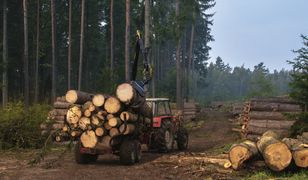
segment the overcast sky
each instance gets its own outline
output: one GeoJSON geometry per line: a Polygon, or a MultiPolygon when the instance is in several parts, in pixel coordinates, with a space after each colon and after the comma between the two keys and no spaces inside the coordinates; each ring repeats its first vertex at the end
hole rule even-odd
{"type": "Polygon", "coordinates": [[[214,24],[212,28],[212,33],[216,41],[209,44],[212,48],[210,53],[211,61],[215,61],[216,57],[221,56],[225,63],[229,63],[231,67],[244,65],[251,68],[260,62],[264,62],[271,71],[275,69],[291,69],[291,66],[287,64],[286,60],[294,59],[295,55],[290,51],[302,47],[300,34],[308,35],[308,0],[216,0],[216,5],[212,10],[216,13],[214,17],[214,24]]]}

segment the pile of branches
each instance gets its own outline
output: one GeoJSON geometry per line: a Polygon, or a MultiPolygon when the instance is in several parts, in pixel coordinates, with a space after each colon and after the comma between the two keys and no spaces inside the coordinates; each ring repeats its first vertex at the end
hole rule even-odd
{"type": "Polygon", "coordinates": [[[245,162],[259,159],[263,157],[265,163],[271,170],[276,171],[281,171],[291,166],[293,160],[296,166],[300,168],[308,168],[308,131],[299,136],[295,139],[289,138],[280,139],[279,135],[273,131],[266,131],[255,143],[254,141],[246,140],[239,144],[235,144],[230,148],[229,155],[229,159],[231,163],[233,169],[237,170],[241,168],[245,162]]]}
{"type": "Polygon", "coordinates": [[[116,143],[116,137],[123,135],[133,135],[139,131],[143,124],[151,123],[152,111],[145,101],[145,98],[136,90],[132,84],[126,83],[118,85],[115,96],[98,93],[99,94],[93,94],[81,91],[71,90],[66,93],[65,100],[62,98],[58,98],[54,105],[55,109],[49,113],[49,119],[53,119],[55,123],[51,125],[42,124],[41,128],[48,130],[55,131],[55,140],[59,142],[69,140],[67,139],[80,140],[83,146],[87,148],[109,148],[116,143]]]}

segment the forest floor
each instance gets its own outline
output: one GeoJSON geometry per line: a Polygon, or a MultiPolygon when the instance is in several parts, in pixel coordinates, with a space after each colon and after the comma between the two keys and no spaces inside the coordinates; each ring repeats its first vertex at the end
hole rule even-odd
{"type": "MultiPolygon", "coordinates": [[[[228,120],[230,114],[224,112],[214,111],[210,111],[202,114],[198,121],[187,125],[190,129],[190,136],[189,149],[185,152],[174,151],[174,152],[165,154],[149,152],[143,152],[142,161],[136,165],[130,166],[125,166],[121,165],[117,156],[111,155],[101,155],[96,163],[85,165],[76,164],[72,152],[68,152],[59,160],[57,160],[64,148],[54,148],[41,163],[32,166],[28,165],[29,159],[33,158],[33,150],[8,152],[4,152],[0,153],[0,179],[93,179],[184,179],[237,179],[246,178],[255,172],[260,172],[260,167],[265,167],[257,165],[250,166],[240,171],[234,171],[230,169],[226,169],[221,166],[213,164],[209,164],[195,160],[195,158],[210,157],[214,158],[227,159],[227,151],[233,143],[239,139],[238,136],[231,131],[231,126],[228,120]],[[189,159],[193,161],[184,161],[189,159]]],[[[253,179],[261,177],[267,172],[261,172],[264,174],[258,174],[253,179]]]]}

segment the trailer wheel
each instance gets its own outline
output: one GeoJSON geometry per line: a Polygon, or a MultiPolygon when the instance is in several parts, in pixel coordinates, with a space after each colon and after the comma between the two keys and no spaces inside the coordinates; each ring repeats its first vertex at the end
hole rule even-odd
{"type": "Polygon", "coordinates": [[[137,148],[136,144],[134,140],[124,140],[120,147],[120,154],[119,152],[120,158],[120,162],[125,165],[131,165],[137,162],[137,148]]]}
{"type": "Polygon", "coordinates": [[[172,150],[173,148],[174,139],[174,135],[172,131],[172,125],[170,121],[164,120],[166,121],[163,121],[161,126],[159,130],[157,131],[155,139],[156,139],[155,142],[157,145],[158,151],[163,152],[168,152],[172,150]]]}
{"type": "Polygon", "coordinates": [[[186,150],[188,147],[188,133],[186,129],[182,127],[180,127],[177,133],[177,146],[179,150],[186,150]]]}
{"type": "Polygon", "coordinates": [[[88,154],[82,153],[81,154],[80,149],[82,146],[81,147],[81,143],[79,140],[78,142],[75,146],[74,150],[74,154],[76,163],[81,164],[85,164],[95,162],[97,160],[98,156],[97,154],[88,154]]]}
{"type": "Polygon", "coordinates": [[[137,163],[141,161],[141,145],[139,141],[135,140],[136,152],[136,161],[137,163]]]}

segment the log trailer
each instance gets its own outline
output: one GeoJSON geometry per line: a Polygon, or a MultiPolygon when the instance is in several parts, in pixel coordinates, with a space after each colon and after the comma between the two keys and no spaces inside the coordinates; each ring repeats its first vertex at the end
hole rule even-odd
{"type": "Polygon", "coordinates": [[[93,148],[87,148],[82,146],[80,139],[75,147],[75,159],[78,164],[90,163],[96,161],[99,155],[109,153],[119,155],[121,163],[129,165],[139,162],[141,158],[141,144],[147,145],[149,150],[155,150],[161,152],[170,152],[176,143],[179,150],[185,150],[188,146],[188,132],[182,125],[180,118],[172,115],[168,98],[145,98],[145,94],[144,87],[151,79],[152,70],[147,60],[147,54],[148,48],[143,48],[143,43],[139,31],[137,31],[137,35],[136,52],[132,70],[131,82],[121,84],[117,87],[116,94],[117,97],[126,108],[127,112],[133,112],[133,114],[121,114],[123,122],[122,129],[120,127],[120,133],[112,137],[108,146],[104,145],[102,146],[98,145],[93,148]],[[136,78],[139,53],[141,52],[143,56],[144,76],[142,81],[137,81],[136,78]],[[130,118],[134,120],[134,125],[128,124],[130,118]],[[133,115],[137,115],[137,117],[132,118],[133,115]]]}

